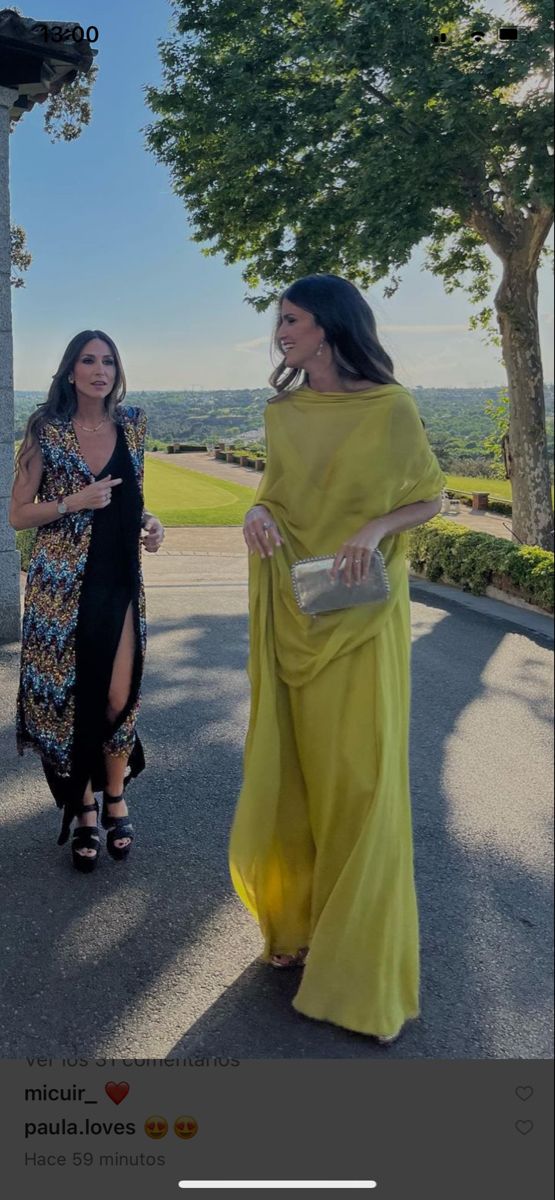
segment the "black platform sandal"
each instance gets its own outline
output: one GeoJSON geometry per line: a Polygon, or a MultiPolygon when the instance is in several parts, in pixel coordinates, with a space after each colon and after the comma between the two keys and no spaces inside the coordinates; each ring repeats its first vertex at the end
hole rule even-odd
{"type": "MultiPolygon", "coordinates": [[[[98,862],[100,847],[100,839],[97,826],[87,826],[79,825],[74,829],[72,838],[71,849],[73,865],[78,870],[84,873],[89,873],[94,870],[98,862]],[[94,857],[78,853],[82,850],[91,850],[95,851],[94,857]]],[[[90,804],[82,805],[75,812],[74,816],[79,816],[83,813],[94,811],[98,814],[99,808],[97,800],[90,804]]]]}
{"type": "Polygon", "coordinates": [[[134,836],[134,830],[128,815],[121,817],[113,817],[109,815],[108,808],[112,805],[119,803],[124,799],[124,795],[116,797],[108,796],[104,791],[103,796],[103,804],[101,820],[102,827],[107,830],[107,837],[106,842],[108,853],[116,860],[122,860],[128,856],[134,836]],[[127,846],[121,847],[115,846],[114,842],[124,838],[129,838],[130,840],[127,846]]]}

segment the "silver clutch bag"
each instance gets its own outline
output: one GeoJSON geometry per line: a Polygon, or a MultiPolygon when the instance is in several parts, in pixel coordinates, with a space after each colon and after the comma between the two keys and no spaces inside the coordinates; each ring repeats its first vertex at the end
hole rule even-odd
{"type": "Polygon", "coordinates": [[[316,557],[298,561],[290,568],[294,593],[299,607],[305,614],[314,615],[364,605],[380,603],[389,598],[390,586],[383,556],[377,549],[372,556],[368,577],[358,585],[354,583],[350,588],[342,581],[341,572],[336,580],[332,581],[329,576],[334,560],[333,556],[316,557]]]}

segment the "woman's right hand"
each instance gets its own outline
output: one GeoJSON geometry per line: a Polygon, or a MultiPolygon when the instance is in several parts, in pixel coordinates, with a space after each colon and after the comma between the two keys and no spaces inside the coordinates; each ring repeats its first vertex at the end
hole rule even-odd
{"type": "Polygon", "coordinates": [[[269,511],[262,505],[255,505],[246,513],[243,529],[244,540],[250,552],[259,554],[261,558],[272,557],[273,553],[272,544],[278,547],[283,544],[283,540],[275,523],[269,511]]]}
{"type": "Polygon", "coordinates": [[[100,509],[108,506],[111,501],[111,489],[123,482],[121,478],[114,479],[109,475],[104,478],[96,481],[78,492],[72,495],[68,504],[68,511],[73,512],[89,509],[100,509]]]}

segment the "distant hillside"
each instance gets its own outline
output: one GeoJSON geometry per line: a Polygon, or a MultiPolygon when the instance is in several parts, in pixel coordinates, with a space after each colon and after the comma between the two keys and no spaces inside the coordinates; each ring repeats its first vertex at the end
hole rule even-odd
{"type": "MultiPolygon", "coordinates": [[[[267,399],[273,393],[269,387],[264,389],[191,392],[129,392],[128,402],[139,406],[147,412],[149,437],[164,442],[176,440],[200,442],[232,439],[243,433],[258,429],[263,423],[263,414],[267,399]]],[[[429,438],[443,466],[458,458],[472,458],[480,455],[482,442],[492,431],[491,421],[484,411],[486,400],[497,398],[501,389],[451,389],[415,387],[412,391],[425,424],[429,438]]],[[[35,392],[16,392],[16,439],[22,436],[27,418],[44,399],[43,394],[35,392]]],[[[553,383],[546,386],[546,406],[550,439],[552,445],[554,392],[553,383]]]]}
{"type": "MultiPolygon", "coordinates": [[[[270,388],[254,390],[221,391],[209,392],[128,392],[127,401],[144,409],[147,413],[149,437],[165,441],[213,441],[231,437],[260,426],[267,398],[273,393],[270,388]]],[[[41,393],[16,392],[16,437],[21,436],[28,416],[45,399],[41,393]]]]}

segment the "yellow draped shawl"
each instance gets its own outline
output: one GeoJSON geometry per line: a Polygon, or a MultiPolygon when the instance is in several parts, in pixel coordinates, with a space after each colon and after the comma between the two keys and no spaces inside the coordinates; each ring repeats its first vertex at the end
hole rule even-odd
{"type": "Polygon", "coordinates": [[[397,601],[406,569],[407,536],[403,533],[387,537],[380,544],[392,588],[388,600],[378,605],[357,607],[312,618],[299,612],[292,588],[290,568],[295,559],[335,554],[343,542],[370,520],[407,505],[436,498],[444,485],[444,476],[431,449],[415,403],[409,392],[395,383],[352,393],[318,393],[305,386],[268,404],[266,411],[267,466],[255,499],[271,512],[285,542],[270,559],[251,558],[250,573],[251,652],[249,672],[253,685],[260,668],[260,656],[274,652],[279,675],[289,686],[298,686],[314,678],[332,659],[355,649],[382,629],[397,601]]]}

